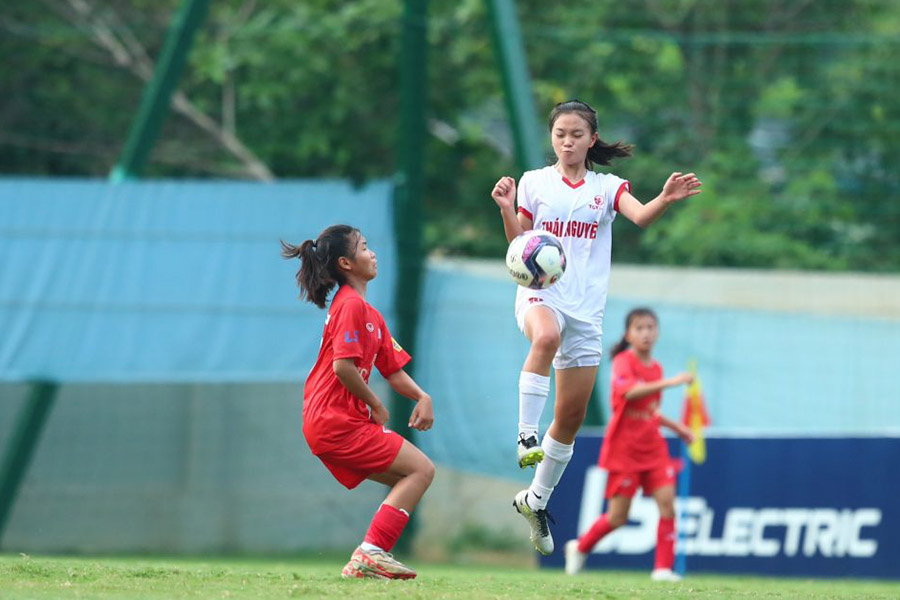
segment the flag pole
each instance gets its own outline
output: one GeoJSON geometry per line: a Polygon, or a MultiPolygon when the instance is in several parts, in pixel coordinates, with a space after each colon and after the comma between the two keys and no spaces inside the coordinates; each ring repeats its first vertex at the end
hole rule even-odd
{"type": "Polygon", "coordinates": [[[684,530],[685,516],[687,511],[687,507],[691,477],[692,461],[688,451],[688,444],[683,441],[680,441],[682,468],[678,478],[678,506],[677,515],[678,519],[677,526],[677,539],[674,569],[677,574],[684,577],[686,573],[686,555],[685,551],[686,535],[684,530]]]}
{"type": "Polygon", "coordinates": [[[690,490],[692,465],[695,461],[701,462],[705,461],[705,444],[702,438],[702,430],[703,424],[699,413],[700,407],[697,403],[699,396],[699,381],[697,377],[697,363],[695,359],[691,358],[688,365],[689,372],[694,376],[694,380],[687,389],[684,401],[683,412],[683,422],[691,429],[695,436],[694,445],[701,444],[694,448],[695,452],[691,453],[691,445],[682,440],[680,445],[682,468],[678,478],[677,542],[674,569],[677,574],[684,577],[686,573],[686,535],[684,527],[690,490]]]}

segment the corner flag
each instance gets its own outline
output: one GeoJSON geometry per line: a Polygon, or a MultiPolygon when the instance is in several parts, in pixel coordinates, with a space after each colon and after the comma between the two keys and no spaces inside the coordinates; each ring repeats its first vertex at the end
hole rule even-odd
{"type": "Polygon", "coordinates": [[[706,447],[702,429],[711,423],[705,405],[700,381],[697,372],[696,361],[692,360],[689,366],[689,370],[695,378],[688,387],[686,392],[682,415],[682,422],[694,433],[694,440],[688,447],[688,455],[694,463],[701,464],[706,460],[706,447]]]}
{"type": "Polygon", "coordinates": [[[678,541],[674,568],[675,572],[682,576],[686,575],[685,533],[683,525],[686,507],[689,495],[691,476],[691,463],[702,464],[706,459],[706,447],[702,429],[710,424],[710,420],[705,405],[701,386],[697,371],[696,361],[692,359],[689,364],[689,371],[693,376],[693,382],[687,387],[682,415],[682,423],[690,429],[694,437],[693,441],[689,445],[681,442],[682,462],[682,469],[679,475],[678,488],[678,498],[679,502],[678,515],[679,520],[678,531],[678,541]]]}

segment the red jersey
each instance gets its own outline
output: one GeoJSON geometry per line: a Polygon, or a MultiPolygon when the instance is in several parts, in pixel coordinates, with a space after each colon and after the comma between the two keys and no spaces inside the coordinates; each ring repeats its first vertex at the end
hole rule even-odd
{"type": "Polygon", "coordinates": [[[412,359],[392,337],[380,313],[370,305],[350,286],[341,286],[333,298],[327,314],[318,358],[307,379],[304,389],[303,418],[303,434],[314,454],[328,452],[345,444],[348,435],[354,434],[361,425],[372,422],[368,406],[360,399],[352,395],[334,374],[333,361],[340,359],[353,359],[364,381],[368,383],[372,368],[376,368],[386,378],[404,367],[412,359]]]}
{"type": "Polygon", "coordinates": [[[663,379],[663,370],[658,362],[644,363],[628,348],[613,359],[611,376],[612,382],[611,390],[613,415],[607,427],[599,459],[600,466],[610,471],[645,471],[667,466],[670,459],[665,441],[659,431],[660,422],[659,409],[661,391],[633,400],[625,400],[625,393],[637,384],[657,381],[663,379]]]}

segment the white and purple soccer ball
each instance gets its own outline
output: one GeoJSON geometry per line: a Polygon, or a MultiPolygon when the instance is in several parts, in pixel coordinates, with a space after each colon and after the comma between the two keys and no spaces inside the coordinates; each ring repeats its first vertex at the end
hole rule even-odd
{"type": "Polygon", "coordinates": [[[536,230],[528,230],[511,241],[506,257],[506,264],[510,274],[517,284],[533,289],[545,289],[556,283],[565,271],[566,260],[562,244],[558,237],[546,231],[536,230]]]}

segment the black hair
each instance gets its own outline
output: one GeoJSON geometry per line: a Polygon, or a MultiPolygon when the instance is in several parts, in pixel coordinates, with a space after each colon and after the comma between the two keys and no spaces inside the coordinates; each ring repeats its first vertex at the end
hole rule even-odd
{"type": "Polygon", "coordinates": [[[625,321],[625,332],[620,340],[613,347],[610,352],[612,358],[627,349],[630,345],[627,339],[627,332],[631,325],[634,319],[645,316],[649,316],[657,323],[659,322],[658,317],[652,309],[645,307],[638,307],[631,310],[627,315],[625,321]]]}
{"type": "MultiPolygon", "coordinates": [[[[588,170],[592,169],[594,163],[601,165],[610,165],[612,160],[616,158],[624,158],[632,155],[633,146],[620,141],[609,144],[598,137],[594,144],[588,150],[585,160],[585,166],[588,170]]],[[[598,119],[596,111],[588,104],[576,99],[572,99],[556,105],[551,111],[549,118],[549,127],[551,132],[558,117],[563,114],[574,113],[579,115],[590,125],[591,135],[598,133],[598,119]]]]}
{"type": "Polygon", "coordinates": [[[345,278],[338,266],[338,259],[342,257],[352,259],[355,253],[355,246],[351,247],[354,236],[358,242],[360,230],[348,225],[332,225],[321,232],[315,240],[309,239],[296,246],[281,240],[282,251],[281,256],[287,259],[299,258],[302,264],[295,276],[300,290],[300,298],[310,302],[321,308],[325,308],[328,295],[335,286],[345,282],[345,278]]]}

